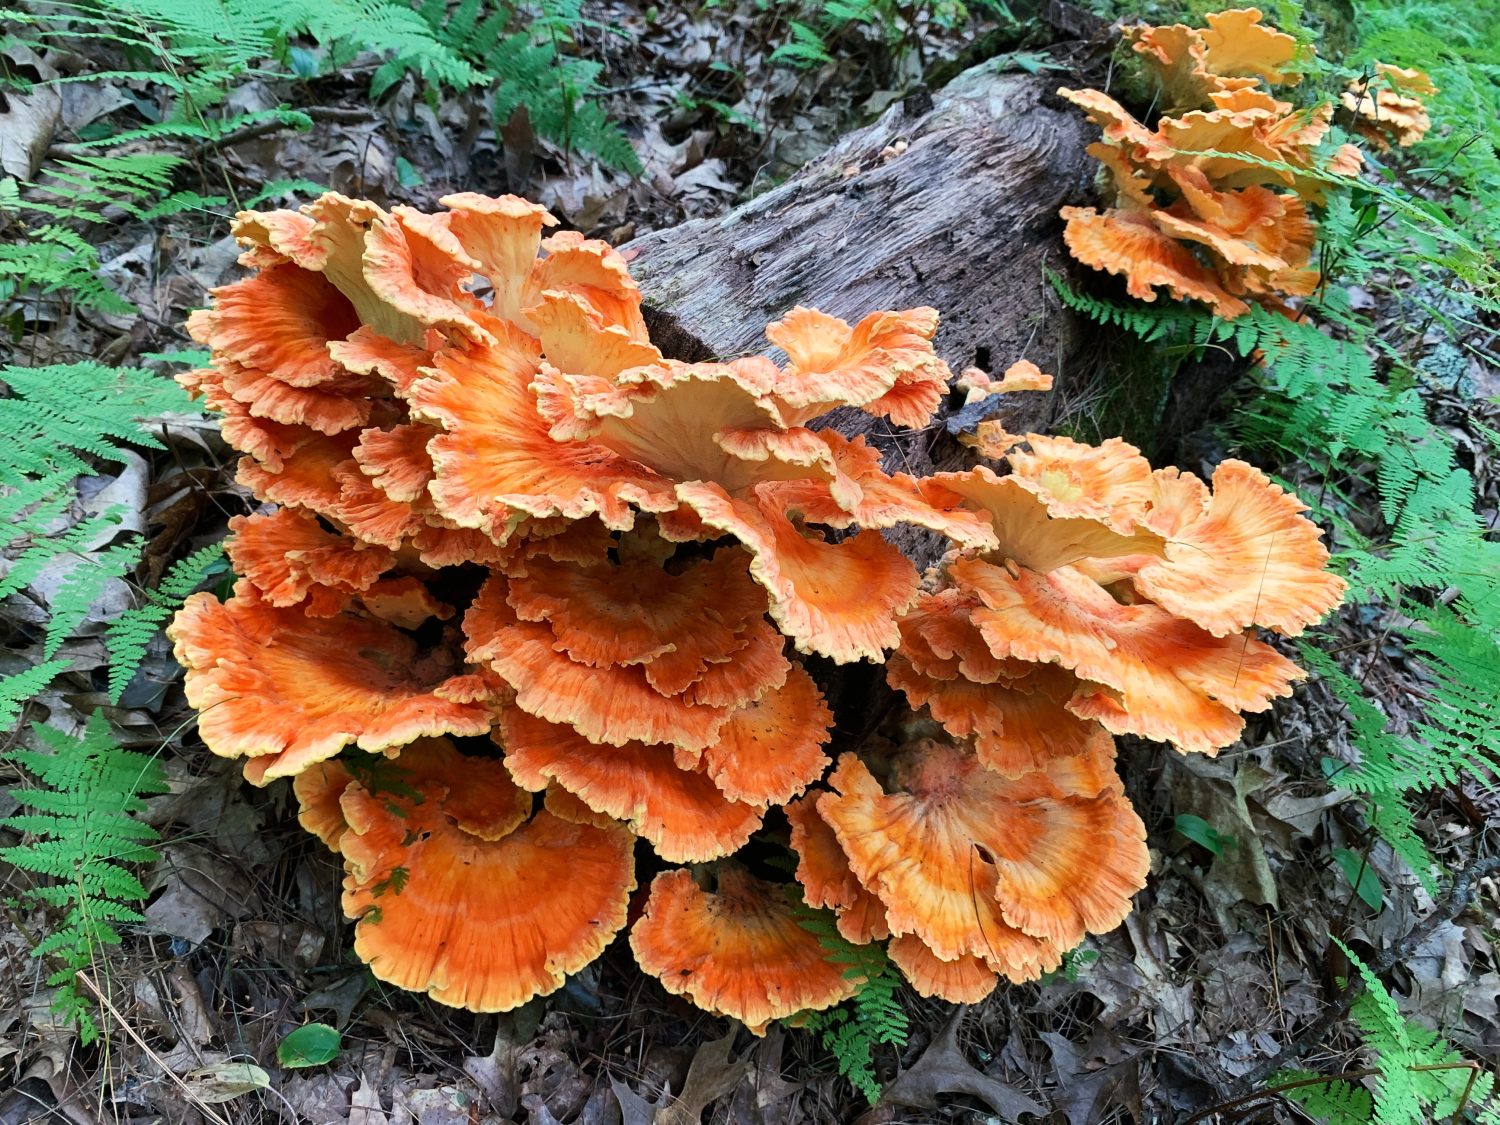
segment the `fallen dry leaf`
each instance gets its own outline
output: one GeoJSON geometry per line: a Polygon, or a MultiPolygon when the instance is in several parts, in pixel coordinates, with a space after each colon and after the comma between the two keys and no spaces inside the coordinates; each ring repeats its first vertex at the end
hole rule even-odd
{"type": "Polygon", "coordinates": [[[959,1043],[959,1033],[969,1006],[959,1006],[917,1062],[898,1077],[884,1092],[879,1105],[897,1104],[933,1110],[950,1103],[952,1095],[961,1094],[978,1098],[1004,1118],[1013,1119],[1024,1113],[1044,1115],[1047,1110],[1034,1099],[1010,1086],[979,1071],[968,1062],[959,1043]]]}

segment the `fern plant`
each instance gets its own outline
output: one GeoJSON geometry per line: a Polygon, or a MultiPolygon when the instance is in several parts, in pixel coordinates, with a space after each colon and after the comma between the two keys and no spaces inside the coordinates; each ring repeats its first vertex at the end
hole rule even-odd
{"type": "MultiPolygon", "coordinates": [[[[95,473],[98,462],[121,461],[121,445],[147,449],[164,449],[144,421],[169,412],[198,412],[173,381],[146,369],[83,363],[32,368],[0,368],[0,380],[9,390],[9,397],[0,398],[0,431],[8,435],[0,453],[0,548],[11,560],[0,582],[0,597],[8,597],[26,588],[46,571],[66,568],[67,574],[53,594],[42,646],[43,662],[0,681],[0,719],[12,725],[23,702],[68,666],[53,658],[109,582],[133,568],[140,553],[133,539],[94,552],[88,546],[114,537],[121,515],[111,509],[69,524],[67,518],[78,477],[95,473]]],[[[127,660],[111,672],[128,680],[134,669],[127,660]]]]}
{"type": "MultiPolygon", "coordinates": [[[[462,0],[451,11],[445,0],[423,0],[418,10],[434,34],[449,49],[469,61],[491,87],[491,115],[497,128],[505,126],[516,112],[524,110],[534,132],[568,150],[591,155],[607,165],[639,174],[642,166],[625,133],[608,116],[600,101],[602,64],[576,55],[576,33],[586,28],[609,31],[582,14],[582,0],[538,0],[533,10],[520,3],[462,0]]],[[[376,73],[372,88],[378,95],[410,71],[427,78],[425,58],[396,55],[376,73]]]]}
{"type": "Polygon", "coordinates": [[[135,311],[133,306],[113,292],[102,278],[97,248],[84,237],[88,225],[115,222],[124,217],[148,221],[189,210],[224,207],[228,198],[173,190],[173,180],[184,159],[164,154],[131,153],[66,159],[47,166],[40,182],[23,185],[12,179],[0,180],[0,218],[11,217],[20,235],[0,247],[0,297],[30,291],[108,313],[123,314],[135,311]]]}
{"type": "Polygon", "coordinates": [[[0,821],[0,826],[23,835],[25,843],[0,849],[0,859],[41,877],[40,884],[22,892],[19,904],[45,910],[50,917],[49,931],[32,952],[55,965],[46,982],[57,989],[54,1009],[76,1022],[85,1043],[99,1033],[89,1002],[77,987],[76,974],[94,964],[100,948],[120,944],[119,925],[143,921],[137,906],[146,896],[146,889],[128,866],[155,861],[157,833],[137,818],[145,795],[167,791],[166,779],[153,758],[118,748],[102,715],[92,715],[81,738],[38,724],[33,732],[47,752],[12,750],[9,759],[27,770],[41,785],[10,791],[25,810],[0,821]]]}
{"type": "Polygon", "coordinates": [[[80,81],[112,80],[147,83],[170,94],[170,107],[161,120],[109,138],[110,143],[150,136],[189,137],[214,141],[227,132],[271,118],[306,126],[307,116],[279,107],[257,114],[214,114],[234,88],[251,77],[287,77],[294,39],[305,34],[336,59],[364,50],[401,59],[420,59],[424,76],[435,83],[463,88],[484,81],[483,75],[435,36],[428,23],[401,0],[223,0],[209,5],[192,0],[108,0],[104,3],[52,3],[36,11],[15,13],[14,20],[29,32],[20,40],[38,48],[84,41],[113,49],[125,57],[126,67],[96,69],[77,76],[80,81]]]}
{"type": "Polygon", "coordinates": [[[804,1013],[797,1018],[800,1025],[817,1034],[822,1045],[834,1058],[839,1071],[873,1106],[883,1090],[874,1070],[874,1051],[881,1045],[904,1048],[909,1036],[909,1019],[898,997],[903,981],[879,944],[855,945],[840,936],[831,912],[812,909],[799,900],[796,904],[799,924],[817,937],[831,962],[845,966],[845,979],[861,982],[857,993],[842,1005],[826,1011],[804,1013]]]}
{"type": "Polygon", "coordinates": [[[193,593],[210,574],[221,568],[224,557],[222,544],[213,543],[174,563],[162,578],[157,588],[142,590],[142,603],[125,611],[109,624],[105,634],[106,649],[110,656],[109,693],[113,702],[118,702],[138,669],[151,642],[189,594],[193,593]]]}
{"type": "Polygon", "coordinates": [[[1352,1075],[1326,1077],[1308,1071],[1292,1070],[1279,1072],[1268,1080],[1266,1093],[1283,1096],[1326,1125],[1426,1125],[1430,1122],[1474,1120],[1486,1125],[1500,1124],[1500,1105],[1493,1101],[1495,1076],[1466,1059],[1436,1033],[1402,1017],[1397,1004],[1385,986],[1355,954],[1340,941],[1339,945],[1363,980],[1365,989],[1351,1008],[1351,1016],[1372,1059],[1371,1067],[1352,1075]],[[1362,1078],[1372,1079],[1373,1092],[1356,1083],[1362,1078]]]}

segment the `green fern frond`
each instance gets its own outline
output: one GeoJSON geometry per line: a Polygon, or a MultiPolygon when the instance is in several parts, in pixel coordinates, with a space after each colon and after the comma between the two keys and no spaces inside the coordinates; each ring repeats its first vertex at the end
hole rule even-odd
{"type": "Polygon", "coordinates": [[[78,477],[94,474],[98,461],[122,461],[121,445],[160,449],[161,443],[147,427],[147,419],[170,412],[196,412],[182,390],[168,378],[143,369],[80,363],[32,368],[4,367],[0,375],[10,397],[0,398],[0,431],[8,436],[0,447],[0,546],[10,555],[10,564],[0,584],[0,597],[10,596],[32,584],[49,569],[66,567],[64,579],[53,589],[43,648],[44,662],[18,676],[0,679],[0,715],[8,726],[15,721],[21,702],[46,684],[44,678],[67,666],[51,659],[111,581],[129,571],[139,555],[136,540],[97,550],[92,545],[107,542],[118,532],[119,514],[109,510],[70,523],[67,516],[78,477]]]}
{"type": "Polygon", "coordinates": [[[1283,1096],[1295,1102],[1309,1115],[1329,1125],[1370,1125],[1373,1112],[1373,1101],[1368,1091],[1348,1081],[1320,1076],[1313,1072],[1300,1070],[1285,1070],[1272,1075],[1268,1082],[1269,1087],[1293,1087],[1283,1091],[1283,1096]]]}
{"type": "Polygon", "coordinates": [[[1310,1071],[1282,1071],[1268,1078],[1267,1089],[1293,1101],[1314,1118],[1328,1125],[1426,1125],[1430,1122],[1460,1120],[1459,1114],[1467,1110],[1483,1121],[1492,1120],[1498,1107],[1492,1104],[1495,1076],[1479,1069],[1433,1031],[1403,1017],[1393,997],[1378,978],[1346,945],[1334,938],[1365,985],[1349,1011],[1367,1050],[1372,1053],[1373,1093],[1343,1078],[1320,1076],[1310,1071]]]}
{"type": "Polygon", "coordinates": [[[118,748],[101,714],[92,714],[80,739],[39,724],[33,730],[47,752],[12,750],[8,757],[38,780],[38,787],[11,790],[11,794],[26,811],[5,819],[0,825],[31,838],[19,845],[0,849],[0,859],[44,880],[22,894],[22,900],[58,915],[45,939],[32,951],[57,965],[47,982],[58,988],[57,1008],[77,1020],[85,1043],[98,1035],[89,1004],[75,987],[75,973],[92,965],[99,947],[120,944],[119,924],[142,920],[136,904],[145,899],[146,889],[127,865],[156,860],[156,831],[138,819],[146,795],[168,791],[165,777],[154,759],[118,748]]]}
{"type": "Polygon", "coordinates": [[[117,703],[135,674],[151,643],[166,621],[223,558],[223,545],[216,543],[202,548],[177,562],[162,577],[157,589],[143,591],[144,602],[123,612],[109,626],[105,634],[105,644],[110,657],[109,693],[112,700],[117,703]]]}
{"type": "Polygon", "coordinates": [[[874,1052],[877,1045],[904,1046],[909,1036],[909,1019],[899,999],[903,979],[878,944],[851,944],[838,931],[834,915],[830,911],[812,909],[796,894],[793,903],[799,924],[817,937],[831,963],[845,966],[844,977],[860,983],[857,993],[845,1004],[830,1010],[802,1014],[803,1025],[818,1034],[823,1046],[834,1056],[839,1072],[873,1105],[879,1098],[882,1089],[874,1071],[874,1052]]]}
{"type": "Polygon", "coordinates": [[[30,699],[48,686],[54,677],[69,667],[71,662],[64,660],[49,660],[0,679],[0,731],[8,732],[12,730],[25,705],[30,699]]]}

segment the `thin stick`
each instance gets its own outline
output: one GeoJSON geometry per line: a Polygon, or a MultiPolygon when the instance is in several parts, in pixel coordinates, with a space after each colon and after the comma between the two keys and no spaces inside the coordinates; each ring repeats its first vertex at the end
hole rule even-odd
{"type": "Polygon", "coordinates": [[[115,1019],[117,1024],[156,1065],[180,1088],[187,1099],[207,1118],[217,1125],[230,1125],[229,1121],[215,1112],[211,1105],[202,1101],[188,1085],[168,1067],[166,1063],[131,1025],[87,973],[81,970],[75,974],[77,980],[85,986],[115,1019]]]}

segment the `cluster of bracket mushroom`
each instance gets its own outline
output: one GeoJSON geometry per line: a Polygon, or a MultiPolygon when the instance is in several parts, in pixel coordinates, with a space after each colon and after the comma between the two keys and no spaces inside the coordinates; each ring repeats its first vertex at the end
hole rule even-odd
{"type": "MultiPolygon", "coordinates": [[[[1101,91],[1060,89],[1059,94],[1085,111],[1103,134],[1087,151],[1104,165],[1112,204],[1105,209],[1064,207],[1065,239],[1071,254],[1086,265],[1124,277],[1130,296],[1153,302],[1157,286],[1178,297],[1205,302],[1221,317],[1238,317],[1254,302],[1282,310],[1285,298],[1306,296],[1316,288],[1320,276],[1311,263],[1317,228],[1307,207],[1323,204],[1330,176],[1355,176],[1364,162],[1360,150],[1348,143],[1320,156],[1333,119],[1333,104],[1302,111],[1272,95],[1271,88],[1298,84],[1296,38],[1262,24],[1260,10],[1246,7],[1207,15],[1207,28],[1139,25],[1125,34],[1158,82],[1164,112],[1152,130],[1101,91]]],[[[1343,99],[1359,132],[1387,147],[1385,136],[1410,145],[1427,129],[1426,113],[1412,94],[1435,92],[1424,74],[1380,65],[1374,82],[1353,82],[1343,99]]]]}
{"type": "MultiPolygon", "coordinates": [[[[220,288],[189,326],[213,362],[182,381],[217,411],[259,512],[232,521],[233,596],[194,595],[169,629],[204,743],[260,785],[293,777],[302,824],[342,858],[356,950],[380,979],[474,1011],[508,1010],[557,988],[626,930],[638,963],[671,991],[753,1027],[841,1002],[860,985],[806,920],[822,909],[850,942],[880,941],[919,991],[963,1000],[1046,971],[1082,936],[1118,925],[1147,874],[1144,832],[1114,772],[1112,730],[1206,751],[1235,739],[1239,716],[1288,691],[1297,669],[1244,631],[1256,624],[1292,633],[1337,602],[1341,588],[1300,505],[1247,466],[1226,461],[1212,491],[1186,473],[1156,472],[1119,441],[1096,448],[1029,434],[1004,477],[985,467],[923,479],[885,472],[874,448],[808,424],[835,407],[855,407],[902,426],[924,426],[950,388],[951,373],[933,352],[934,311],[876,312],[855,324],[799,307],[766,331],[784,358],[689,364],[666,360],[650,342],[625,260],[605,243],[545,231],[553,217],[518,197],[449,196],[435,215],[327,195],[297,212],[242,213],[234,228],[253,276],[220,288]],[[830,748],[833,718],[803,656],[887,663],[890,680],[934,720],[916,741],[830,748]],[[926,581],[880,530],[909,522],[948,537],[955,550],[926,581]],[[789,846],[797,855],[794,879],[764,856],[789,846]]],[[[1004,381],[965,372],[971,398],[1043,384],[1019,367],[1004,381]]]]}

